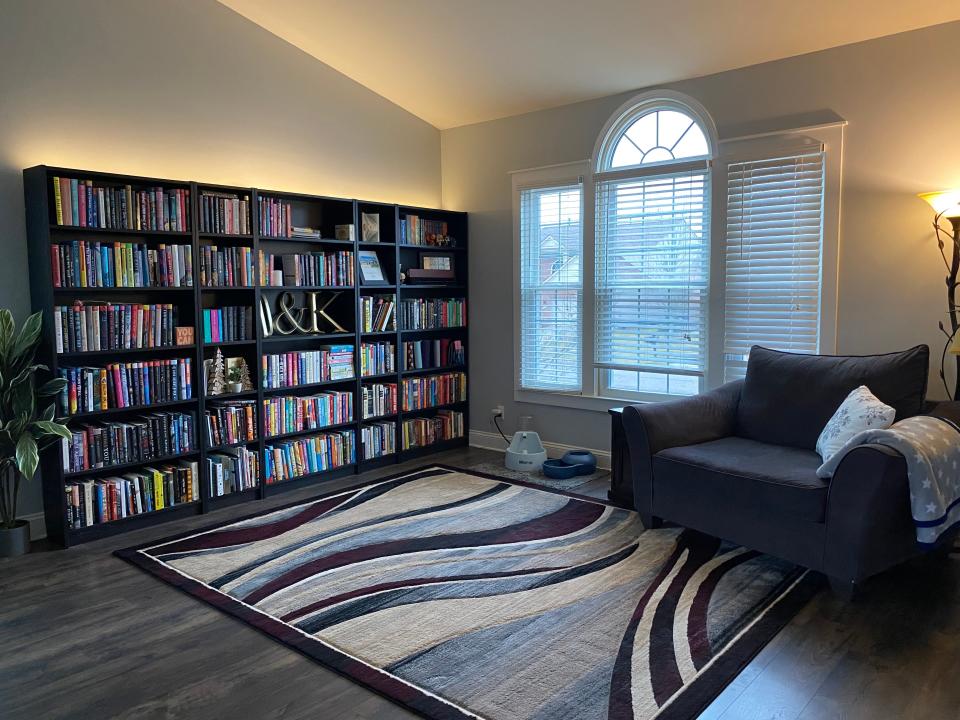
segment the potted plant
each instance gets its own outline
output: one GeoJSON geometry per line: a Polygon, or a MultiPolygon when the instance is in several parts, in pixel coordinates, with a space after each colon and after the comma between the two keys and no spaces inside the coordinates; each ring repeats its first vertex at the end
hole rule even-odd
{"type": "Polygon", "coordinates": [[[10,310],[0,309],[0,558],[24,554],[29,548],[29,522],[17,520],[17,506],[21,483],[32,480],[36,472],[40,452],[63,438],[69,440],[71,436],[65,425],[55,419],[55,401],[43,406],[61,392],[67,383],[63,378],[52,379],[36,387],[37,372],[49,370],[46,366],[34,363],[41,327],[42,313],[32,314],[18,331],[10,310]]]}
{"type": "Polygon", "coordinates": [[[239,393],[244,390],[242,372],[240,367],[235,365],[229,368],[227,377],[228,385],[228,391],[231,393],[239,393]]]}

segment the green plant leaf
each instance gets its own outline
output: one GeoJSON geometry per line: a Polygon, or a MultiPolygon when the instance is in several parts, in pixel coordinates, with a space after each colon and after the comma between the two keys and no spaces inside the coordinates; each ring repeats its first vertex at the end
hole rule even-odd
{"type": "Polygon", "coordinates": [[[53,421],[55,418],[55,413],[56,409],[55,404],[51,404],[42,412],[41,419],[49,421],[53,421]]]}
{"type": "Polygon", "coordinates": [[[42,324],[42,313],[38,312],[29,316],[21,328],[14,343],[12,353],[14,359],[29,354],[32,359],[32,350],[34,349],[39,338],[42,324]]]}
{"type": "Polygon", "coordinates": [[[0,352],[4,357],[8,353],[14,334],[15,328],[15,324],[12,313],[7,309],[4,308],[0,310],[0,352]]]}
{"type": "Polygon", "coordinates": [[[23,381],[13,385],[11,389],[11,406],[16,419],[28,422],[33,418],[35,407],[35,396],[32,382],[23,381]]]}
{"type": "Polygon", "coordinates": [[[37,420],[32,423],[31,427],[41,432],[40,436],[36,439],[42,439],[44,435],[55,435],[70,441],[72,436],[69,430],[65,426],[58,423],[46,420],[37,420]]]}
{"type": "Polygon", "coordinates": [[[28,481],[34,477],[38,463],[38,450],[37,445],[33,437],[30,433],[22,433],[18,439],[15,454],[16,465],[21,473],[28,481]]]}
{"type": "MultiPolygon", "coordinates": [[[[63,389],[67,386],[67,382],[65,378],[54,378],[44,383],[37,391],[37,395],[42,397],[55,396],[61,393],[63,389]]],[[[0,386],[2,386],[2,375],[0,375],[0,386]]]]}

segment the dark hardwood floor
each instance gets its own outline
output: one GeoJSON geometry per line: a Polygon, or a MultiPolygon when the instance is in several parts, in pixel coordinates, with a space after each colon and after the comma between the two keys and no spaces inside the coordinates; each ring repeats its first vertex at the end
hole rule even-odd
{"type": "MultiPolygon", "coordinates": [[[[113,550],[253,512],[247,505],[62,551],[37,552],[24,558],[0,561],[0,719],[9,720],[52,718],[204,718],[310,720],[394,720],[414,717],[404,710],[112,556],[113,550]]],[[[960,710],[960,555],[912,563],[868,583],[858,601],[850,605],[822,591],[750,664],[700,717],[712,720],[809,720],[828,718],[851,720],[957,720],[960,710]]],[[[488,450],[454,450],[430,459],[462,467],[484,462],[497,462],[501,456],[488,450]]],[[[425,464],[422,459],[329,484],[328,490],[425,464]]],[[[266,508],[315,495],[318,487],[284,495],[256,506],[266,508]]],[[[596,481],[576,491],[604,497],[607,484],[596,481]]]]}

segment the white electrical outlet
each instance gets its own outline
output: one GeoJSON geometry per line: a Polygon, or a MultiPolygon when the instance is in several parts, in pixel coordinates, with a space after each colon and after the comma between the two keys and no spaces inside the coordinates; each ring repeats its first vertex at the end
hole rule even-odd
{"type": "Polygon", "coordinates": [[[491,417],[498,417],[498,416],[502,419],[504,416],[504,405],[498,405],[491,409],[491,417]]]}

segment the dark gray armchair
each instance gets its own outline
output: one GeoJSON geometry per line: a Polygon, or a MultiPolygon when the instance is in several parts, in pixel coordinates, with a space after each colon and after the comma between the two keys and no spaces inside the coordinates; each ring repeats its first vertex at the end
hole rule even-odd
{"type": "Polygon", "coordinates": [[[849,596],[857,583],[920,553],[910,511],[906,464],[898,452],[876,445],[859,446],[845,456],[832,479],[823,481],[815,473],[822,460],[814,449],[818,435],[850,390],[866,384],[878,398],[897,409],[897,420],[924,410],[929,354],[925,345],[901,353],[861,357],[815,356],[782,353],[758,347],[751,349],[746,378],[691,398],[626,407],[622,415],[633,477],[634,503],[646,527],[654,527],[665,520],[771,554],[826,574],[837,592],[849,596]]]}

